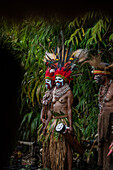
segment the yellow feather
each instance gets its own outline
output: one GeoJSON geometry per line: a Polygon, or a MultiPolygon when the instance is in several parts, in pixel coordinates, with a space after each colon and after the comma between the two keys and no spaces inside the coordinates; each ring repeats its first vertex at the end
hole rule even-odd
{"type": "Polygon", "coordinates": [[[64,62],[66,63],[68,51],[70,49],[67,49],[66,52],[65,57],[65,61],[64,62]]]}

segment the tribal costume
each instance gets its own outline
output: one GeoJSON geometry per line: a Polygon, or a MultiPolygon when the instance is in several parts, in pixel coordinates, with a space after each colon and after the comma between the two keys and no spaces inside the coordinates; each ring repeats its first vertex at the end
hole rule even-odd
{"type": "MultiPolygon", "coordinates": [[[[50,161],[49,146],[49,140],[45,141],[47,142],[43,141],[42,159],[43,167],[48,168],[50,168],[50,161]]],[[[42,104],[45,109],[45,119],[47,119],[47,115],[48,117],[47,112],[49,109],[50,109],[52,100],[52,94],[53,88],[52,90],[48,90],[46,91],[44,96],[43,97],[42,104]]],[[[43,136],[43,133],[42,134],[43,136]]]]}
{"type": "Polygon", "coordinates": [[[99,96],[99,106],[100,112],[98,115],[98,165],[99,165],[103,167],[103,170],[111,170],[110,167],[111,161],[113,161],[111,158],[111,154],[110,156],[107,156],[109,149],[110,144],[113,142],[113,82],[111,78],[112,73],[113,71],[112,66],[113,68],[113,64],[109,65],[108,63],[102,63],[100,59],[101,58],[97,58],[93,57],[94,58],[83,63],[88,63],[93,67],[93,71],[91,72],[95,75],[94,79],[100,83],[99,96]],[[101,81],[98,80],[100,79],[101,81]],[[106,85],[105,83],[106,81],[106,85]]]}
{"type": "Polygon", "coordinates": [[[65,169],[66,161],[67,148],[66,144],[66,140],[64,136],[55,131],[55,127],[58,126],[56,125],[62,122],[63,124],[68,125],[68,121],[66,117],[62,118],[59,117],[63,117],[61,115],[59,116],[52,116],[54,117],[51,121],[50,123],[52,123],[51,126],[52,132],[51,130],[50,141],[50,147],[49,145],[50,153],[51,169],[54,170],[63,170],[65,169]]]}
{"type": "MultiPolygon", "coordinates": [[[[70,55],[70,47],[66,50],[64,49],[64,45],[61,46],[63,47],[57,47],[57,50],[55,54],[46,53],[45,58],[46,66],[47,64],[50,68],[55,70],[53,78],[55,80],[56,86],[54,88],[51,94],[50,94],[50,90],[46,92],[43,98],[43,102],[42,103],[47,106],[48,105],[48,101],[50,101],[51,105],[48,110],[51,112],[51,117],[52,119],[48,122],[48,126],[46,128],[46,135],[41,134],[38,139],[40,140],[43,137],[44,142],[42,143],[45,144],[47,142],[49,144],[48,149],[48,154],[50,157],[50,166],[52,170],[63,170],[67,167],[65,166],[67,155],[67,151],[68,153],[71,146],[69,146],[69,142],[65,139],[64,135],[58,134],[55,130],[56,125],[61,122],[66,125],[70,127],[70,133],[72,130],[72,109],[71,111],[73,100],[73,95],[68,83],[70,83],[72,71],[77,62],[82,62],[87,56],[87,50],[80,49],[76,51],[70,55]],[[51,99],[51,95],[52,93],[52,101],[51,99]]],[[[70,163],[70,162],[72,158],[71,157],[70,159],[68,155],[68,160],[67,162],[70,163]]],[[[40,134],[40,128],[38,132],[40,134]]]]}
{"type": "Polygon", "coordinates": [[[55,87],[53,91],[53,97],[52,101],[53,105],[52,111],[53,110],[52,114],[53,120],[52,118],[53,124],[53,128],[52,127],[51,125],[52,130],[53,129],[50,139],[50,157],[51,165],[51,169],[56,170],[64,170],[66,167],[66,163],[67,147],[67,142],[64,136],[55,131],[55,127],[58,126],[56,125],[62,122],[63,124],[67,126],[69,125],[68,117],[69,116],[62,113],[64,112],[60,113],[55,113],[54,110],[54,106],[56,103],[57,101],[58,103],[61,98],[61,97],[65,95],[70,89],[69,85],[66,82],[66,84],[62,86],[62,87],[58,89],[55,87]]]}
{"type": "MultiPolygon", "coordinates": [[[[51,109],[52,96],[54,84],[54,74],[55,70],[50,68],[51,67],[47,68],[45,75],[45,84],[48,90],[45,93],[42,100],[42,107],[41,116],[42,124],[40,125],[41,127],[41,129],[39,127],[38,134],[38,140],[39,142],[42,136],[45,132],[44,129],[46,129],[46,122],[43,122],[43,120],[47,121],[49,117],[49,112],[51,109]],[[40,134],[40,130],[43,128],[43,131],[41,135],[40,134]]],[[[42,157],[43,167],[48,168],[50,168],[50,160],[49,145],[49,140],[47,140],[49,139],[45,140],[44,139],[43,144],[42,157]]],[[[44,135],[45,139],[47,138],[47,135],[46,134],[44,135]]]]}

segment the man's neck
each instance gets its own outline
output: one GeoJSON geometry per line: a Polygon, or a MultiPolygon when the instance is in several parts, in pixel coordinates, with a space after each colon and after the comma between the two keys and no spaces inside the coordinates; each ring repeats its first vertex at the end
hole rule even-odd
{"type": "Polygon", "coordinates": [[[103,85],[105,86],[109,83],[110,79],[107,77],[106,77],[104,82],[103,85]]]}
{"type": "Polygon", "coordinates": [[[56,89],[59,89],[64,86],[58,87],[56,85],[56,89]]]}
{"type": "Polygon", "coordinates": [[[64,86],[66,85],[64,84],[65,85],[59,87],[57,86],[56,85],[56,89],[59,89],[63,87],[64,86]]]}

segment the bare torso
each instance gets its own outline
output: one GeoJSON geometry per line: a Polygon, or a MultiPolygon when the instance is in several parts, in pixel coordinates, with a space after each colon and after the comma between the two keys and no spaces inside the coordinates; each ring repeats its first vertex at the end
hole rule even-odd
{"type": "Polygon", "coordinates": [[[70,101],[70,105],[72,105],[73,101],[73,95],[71,90],[68,90],[64,95],[59,98],[58,98],[54,101],[53,102],[53,111],[59,113],[60,116],[61,112],[62,112],[67,115],[68,115],[68,108],[69,110],[68,105],[68,98],[72,99],[70,101]]]}
{"type": "Polygon", "coordinates": [[[113,110],[113,82],[112,82],[109,87],[105,96],[104,96],[105,90],[105,88],[103,87],[101,87],[100,95],[99,98],[100,102],[103,107],[102,106],[102,110],[107,110],[105,109],[109,110],[113,110]],[[104,104],[103,102],[104,100],[104,104]],[[104,98],[105,97],[105,100],[104,98]]]}

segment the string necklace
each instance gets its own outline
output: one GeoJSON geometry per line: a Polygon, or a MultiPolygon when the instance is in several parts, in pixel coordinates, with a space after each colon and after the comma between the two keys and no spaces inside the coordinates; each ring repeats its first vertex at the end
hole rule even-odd
{"type": "Polygon", "coordinates": [[[102,110],[105,102],[107,93],[110,86],[112,82],[112,80],[110,80],[108,84],[105,86],[104,87],[104,93],[102,95],[101,93],[103,85],[100,86],[99,95],[99,104],[100,114],[102,110]],[[102,98],[103,96],[103,100],[101,101],[100,102],[100,98],[102,98]]]}
{"type": "Polygon", "coordinates": [[[66,83],[65,85],[58,89],[55,87],[53,91],[53,102],[57,101],[55,100],[58,99],[64,95],[70,88],[68,84],[66,83]]]}

